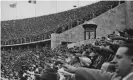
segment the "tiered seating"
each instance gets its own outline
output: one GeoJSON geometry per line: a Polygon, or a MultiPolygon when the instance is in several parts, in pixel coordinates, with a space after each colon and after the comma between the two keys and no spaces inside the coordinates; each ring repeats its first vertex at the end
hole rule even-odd
{"type": "MultiPolygon", "coordinates": [[[[110,62],[113,58],[119,46],[118,42],[115,42],[115,40],[109,40],[106,38],[101,38],[96,40],[95,44],[91,43],[84,45],[84,44],[81,46],[75,46],[72,48],[67,49],[66,45],[61,45],[53,50],[52,50],[48,47],[47,46],[38,48],[31,48],[23,50],[13,50],[9,51],[3,50],[1,53],[1,65],[2,65],[1,69],[2,77],[7,78],[11,77],[12,78],[16,76],[18,78],[15,80],[18,80],[19,75],[14,73],[18,73],[21,69],[21,65],[22,66],[24,65],[28,67],[28,69],[33,65],[40,66],[44,68],[47,64],[50,65],[54,64],[54,60],[55,61],[61,60],[65,62],[63,63],[71,64],[72,66],[76,66],[77,63],[81,64],[81,62],[76,60],[73,58],[71,57],[86,57],[90,58],[92,62],[93,62],[89,68],[95,68],[100,69],[102,64],[107,61],[109,61],[110,62]],[[94,57],[94,56],[90,56],[91,53],[99,53],[95,57],[98,57],[95,59],[91,59],[91,57],[94,57]],[[106,47],[110,46],[109,49],[106,47]],[[66,59],[70,59],[70,61],[68,60],[66,59]],[[102,49],[104,50],[99,50],[102,49]],[[85,55],[84,53],[85,50],[85,55]],[[104,45],[103,43],[104,41],[104,45]],[[97,62],[98,60],[98,64],[97,62]],[[109,52],[106,52],[107,51],[109,52]],[[100,57],[102,58],[99,58],[100,57]]],[[[130,31],[129,32],[129,36],[127,37],[133,36],[131,33],[130,35],[130,31]]],[[[86,67],[82,65],[81,65],[80,67],[86,67]]],[[[114,35],[115,37],[115,34],[111,34],[112,36],[114,35]]]]}
{"type": "Polygon", "coordinates": [[[101,1],[90,5],[79,8],[66,11],[59,13],[43,16],[30,18],[24,19],[15,20],[3,21],[1,23],[2,27],[1,25],[2,38],[1,36],[2,41],[2,45],[9,45],[25,43],[36,41],[47,39],[50,39],[51,33],[55,32],[57,33],[61,33],[61,32],[72,28],[78,25],[84,23],[82,22],[87,21],[95,17],[96,17],[110,9],[118,5],[119,2],[117,1],[101,1]]]}

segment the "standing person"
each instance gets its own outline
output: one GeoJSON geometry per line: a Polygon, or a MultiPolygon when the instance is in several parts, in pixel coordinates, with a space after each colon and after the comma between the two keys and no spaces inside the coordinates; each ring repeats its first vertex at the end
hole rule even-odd
{"type": "Polygon", "coordinates": [[[78,80],[133,80],[133,73],[132,75],[133,71],[133,44],[122,44],[124,45],[120,45],[120,47],[118,49],[112,62],[114,63],[116,69],[114,73],[112,73],[108,72],[95,69],[81,68],[76,68],[72,66],[68,65],[64,65],[65,70],[67,71],[75,74],[75,79],[78,80]]]}

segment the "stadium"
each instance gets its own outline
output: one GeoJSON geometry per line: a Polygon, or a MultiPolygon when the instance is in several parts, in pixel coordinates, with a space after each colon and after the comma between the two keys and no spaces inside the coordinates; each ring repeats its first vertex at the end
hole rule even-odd
{"type": "MultiPolygon", "coordinates": [[[[57,74],[60,66],[60,64],[67,63],[76,67],[84,67],[97,69],[101,69],[103,63],[111,62],[120,44],[127,42],[133,43],[133,14],[133,1],[99,1],[88,5],[72,9],[61,12],[51,14],[21,19],[17,19],[1,21],[1,79],[4,80],[72,80],[69,75],[62,78],[62,74],[57,74]],[[40,68],[46,70],[46,76],[37,77],[39,76],[35,74],[41,74],[43,70],[39,71],[40,68]],[[84,62],[89,59],[87,63],[84,62]],[[117,40],[111,40],[115,38],[117,40]],[[108,47],[108,49],[104,49],[108,47]]],[[[33,3],[37,5],[37,2],[33,3]]],[[[14,8],[14,5],[10,6],[14,8]]]]}

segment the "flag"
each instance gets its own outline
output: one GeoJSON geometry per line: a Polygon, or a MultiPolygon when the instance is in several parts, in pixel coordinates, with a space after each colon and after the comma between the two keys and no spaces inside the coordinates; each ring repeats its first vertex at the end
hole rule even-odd
{"type": "Polygon", "coordinates": [[[73,8],[74,6],[74,8],[78,6],[74,5],[73,8]]]}
{"type": "Polygon", "coordinates": [[[14,4],[10,4],[8,5],[12,8],[16,8],[17,3],[12,3],[14,4]]]}
{"type": "Polygon", "coordinates": [[[36,4],[36,0],[30,0],[27,2],[31,3],[36,4]]]}

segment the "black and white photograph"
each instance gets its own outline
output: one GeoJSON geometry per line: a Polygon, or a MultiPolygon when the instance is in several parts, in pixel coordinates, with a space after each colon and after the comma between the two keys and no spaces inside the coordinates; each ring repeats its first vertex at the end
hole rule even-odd
{"type": "Polygon", "coordinates": [[[1,32],[1,36],[0,41],[1,39],[0,62],[0,80],[133,80],[133,0],[0,0],[1,17],[1,26],[0,30],[1,32]]]}

